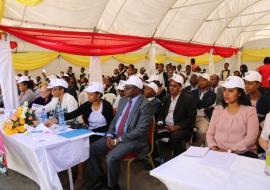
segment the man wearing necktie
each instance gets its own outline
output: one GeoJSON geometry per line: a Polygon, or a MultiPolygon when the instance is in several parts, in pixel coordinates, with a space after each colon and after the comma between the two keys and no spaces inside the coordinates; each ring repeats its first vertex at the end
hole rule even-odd
{"type": "Polygon", "coordinates": [[[150,122],[153,117],[153,111],[150,103],[142,94],[143,83],[139,77],[135,76],[131,76],[125,83],[125,97],[120,98],[118,109],[115,116],[110,125],[108,132],[105,137],[92,144],[91,143],[89,163],[91,173],[95,179],[95,182],[90,189],[100,189],[105,186],[108,181],[108,188],[114,190],[119,190],[118,180],[120,172],[120,167],[121,159],[127,154],[134,151],[138,157],[143,158],[149,150],[148,139],[148,129],[150,122]],[[108,178],[105,178],[101,168],[100,156],[106,155],[107,171],[108,178]]]}

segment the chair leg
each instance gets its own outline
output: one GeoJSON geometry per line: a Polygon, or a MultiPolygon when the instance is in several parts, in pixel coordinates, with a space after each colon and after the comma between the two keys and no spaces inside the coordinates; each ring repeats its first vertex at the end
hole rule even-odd
{"type": "Polygon", "coordinates": [[[131,181],[130,182],[131,178],[130,180],[131,177],[131,170],[130,172],[131,168],[131,164],[133,160],[128,160],[127,167],[127,188],[126,186],[127,190],[130,190],[131,188],[131,183],[130,185],[131,181]]]}
{"type": "Polygon", "coordinates": [[[147,159],[148,161],[151,165],[152,169],[156,168],[155,167],[153,160],[150,154],[149,156],[148,154],[147,159]]]}

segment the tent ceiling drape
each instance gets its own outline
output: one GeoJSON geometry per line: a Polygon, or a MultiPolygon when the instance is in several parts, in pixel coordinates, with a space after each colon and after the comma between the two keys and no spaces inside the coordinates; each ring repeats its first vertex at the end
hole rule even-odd
{"type": "Polygon", "coordinates": [[[148,37],[178,41],[221,46],[226,47],[234,47],[241,48],[247,41],[262,38],[270,38],[270,10],[269,8],[270,0],[141,0],[137,1],[133,0],[91,0],[87,1],[69,0],[44,0],[35,6],[26,6],[14,0],[5,0],[5,11],[2,23],[4,25],[37,28],[68,30],[81,30],[95,32],[109,33],[148,37]]]}
{"type": "Polygon", "coordinates": [[[112,55],[131,52],[137,50],[150,43],[154,41],[161,46],[168,50],[181,55],[190,56],[198,56],[204,54],[208,52],[213,48],[215,54],[224,57],[230,57],[237,53],[238,49],[236,48],[228,48],[215,46],[203,45],[158,39],[152,38],[133,36],[122,35],[116,34],[105,34],[93,32],[83,32],[71,31],[53,30],[39,29],[27,28],[4,26],[0,25],[0,29],[5,31],[19,38],[42,47],[56,51],[80,55],[102,56],[103,55],[112,55]]]}

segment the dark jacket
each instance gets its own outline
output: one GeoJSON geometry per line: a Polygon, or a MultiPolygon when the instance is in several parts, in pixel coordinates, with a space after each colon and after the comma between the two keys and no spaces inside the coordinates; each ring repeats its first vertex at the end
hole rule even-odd
{"type": "Polygon", "coordinates": [[[203,96],[201,100],[200,97],[200,93],[201,93],[199,89],[196,90],[194,90],[191,92],[194,98],[198,109],[204,109],[204,111],[209,120],[210,120],[214,109],[214,105],[216,101],[216,95],[214,91],[210,89],[209,88],[203,96]]]}
{"type": "Polygon", "coordinates": [[[152,105],[153,113],[156,120],[158,115],[162,109],[162,103],[159,99],[155,97],[154,99],[150,101],[151,107],[152,105]]]}
{"type": "MultiPolygon", "coordinates": [[[[256,108],[258,117],[260,123],[265,120],[266,115],[270,112],[270,98],[267,96],[263,94],[262,94],[260,98],[258,100],[256,104],[256,108]]],[[[249,98],[250,100],[250,97],[249,98]]]]}
{"type": "Polygon", "coordinates": [[[45,99],[41,97],[36,98],[36,99],[29,104],[30,109],[31,108],[33,104],[43,105],[44,106],[48,104],[48,102],[49,104],[53,96],[51,95],[53,94],[50,94],[47,101],[45,101],[45,99]]]}
{"type": "MultiPolygon", "coordinates": [[[[175,125],[179,125],[180,127],[179,131],[180,130],[186,130],[190,132],[191,134],[193,131],[193,127],[195,126],[195,122],[197,111],[196,103],[195,102],[193,97],[189,94],[183,91],[182,91],[177,101],[173,115],[174,123],[175,125]]],[[[169,109],[171,102],[171,97],[169,94],[164,101],[163,108],[160,114],[159,115],[156,123],[161,120],[164,124],[169,111],[169,109]]]]}
{"type": "MultiPolygon", "coordinates": [[[[83,115],[82,116],[84,123],[88,125],[88,119],[89,117],[92,112],[92,103],[91,103],[88,101],[83,104],[79,106],[79,108],[74,111],[69,113],[65,113],[65,120],[68,120],[73,119],[81,115],[83,115]]],[[[102,100],[103,106],[102,114],[105,118],[107,123],[107,127],[109,126],[111,121],[113,118],[113,112],[111,104],[107,101],[106,100],[102,100]]]]}
{"type": "Polygon", "coordinates": [[[116,89],[115,89],[114,85],[111,85],[109,88],[109,90],[107,89],[106,88],[104,93],[106,94],[107,93],[112,93],[116,95],[117,95],[116,89]]]}

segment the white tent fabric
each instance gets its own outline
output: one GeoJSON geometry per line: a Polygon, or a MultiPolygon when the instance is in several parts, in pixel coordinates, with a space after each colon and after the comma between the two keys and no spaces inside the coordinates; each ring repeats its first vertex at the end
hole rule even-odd
{"type": "Polygon", "coordinates": [[[44,0],[36,6],[31,7],[27,7],[14,0],[6,0],[6,5],[4,17],[2,24],[25,27],[48,28],[67,30],[76,30],[93,31],[133,35],[171,39],[180,41],[224,46],[229,47],[241,47],[247,42],[251,40],[270,37],[270,0],[91,0],[87,1],[69,0],[44,0]]]}
{"type": "Polygon", "coordinates": [[[0,71],[4,71],[5,72],[1,72],[0,79],[0,83],[3,95],[4,105],[5,105],[5,109],[9,111],[14,109],[19,106],[18,97],[17,85],[16,85],[14,72],[12,64],[12,59],[11,54],[10,43],[8,39],[6,40],[0,40],[0,71]]]}

